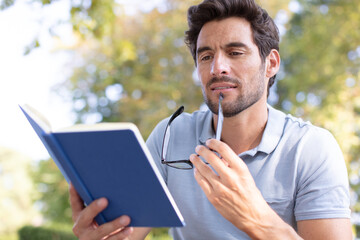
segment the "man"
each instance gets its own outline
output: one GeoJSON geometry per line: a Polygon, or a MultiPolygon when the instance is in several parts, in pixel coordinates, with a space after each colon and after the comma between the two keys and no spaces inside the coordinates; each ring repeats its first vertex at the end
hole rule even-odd
{"type": "MultiPolygon", "coordinates": [[[[181,115],[171,123],[171,137],[166,153],[166,161],[190,158],[194,168],[190,170],[180,170],[161,163],[163,136],[168,120],[161,121],[149,137],[147,144],[169,188],[187,223],[187,227],[171,229],[171,234],[176,239],[351,239],[351,231],[348,186],[346,168],[340,149],[331,134],[325,130],[278,111],[267,105],[267,96],[280,64],[278,45],[279,40],[277,28],[268,14],[251,0],[206,0],[197,6],[191,7],[188,12],[189,29],[186,33],[186,41],[194,58],[205,101],[210,110],[181,115]],[[218,101],[221,92],[224,97],[222,104],[224,118],[221,142],[214,139],[218,118],[218,101]]],[[[106,199],[100,199],[83,209],[82,202],[75,191],[71,186],[70,190],[75,234],[81,239],[143,239],[151,229],[126,227],[131,221],[129,217],[125,216],[99,227],[93,224],[93,218],[107,206],[106,199]]]]}

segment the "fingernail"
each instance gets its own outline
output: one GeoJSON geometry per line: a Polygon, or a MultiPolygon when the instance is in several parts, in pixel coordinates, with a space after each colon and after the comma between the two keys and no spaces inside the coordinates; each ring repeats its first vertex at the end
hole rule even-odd
{"type": "Polygon", "coordinates": [[[102,198],[98,200],[97,203],[98,206],[104,206],[106,204],[106,200],[103,198],[102,198]]]}
{"type": "Polygon", "coordinates": [[[128,219],[125,217],[121,217],[119,220],[120,224],[123,225],[127,225],[128,223],[128,219]]]}
{"type": "Polygon", "coordinates": [[[199,144],[197,147],[196,145],[195,151],[198,152],[199,151],[201,146],[199,144]]]}

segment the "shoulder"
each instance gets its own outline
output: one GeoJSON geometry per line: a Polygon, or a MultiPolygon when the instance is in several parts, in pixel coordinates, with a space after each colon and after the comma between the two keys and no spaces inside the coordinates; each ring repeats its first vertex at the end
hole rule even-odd
{"type": "Polygon", "coordinates": [[[212,115],[210,111],[208,110],[199,110],[192,113],[189,113],[185,112],[178,117],[173,121],[173,125],[176,126],[180,127],[184,126],[189,127],[193,127],[197,125],[200,125],[205,122],[208,121],[209,117],[211,118],[212,115]]]}
{"type": "Polygon", "coordinates": [[[290,156],[298,162],[298,170],[310,168],[316,169],[321,164],[338,166],[344,164],[342,152],[335,138],[329,130],[316,126],[310,122],[293,116],[274,109],[273,108],[269,114],[273,114],[272,126],[279,129],[277,133],[280,137],[278,148],[284,153],[290,153],[286,156],[290,156]],[[282,127],[278,126],[282,124],[282,127]]]}
{"type": "MultiPolygon", "coordinates": [[[[180,114],[177,118],[175,118],[171,124],[171,131],[190,131],[195,129],[199,127],[199,126],[203,126],[205,122],[207,122],[210,117],[211,119],[211,112],[208,110],[199,110],[192,113],[182,112],[184,113],[180,114]]],[[[169,116],[158,123],[154,129],[151,134],[151,138],[163,137],[167,125],[171,116],[169,116]]]]}
{"type": "Polygon", "coordinates": [[[309,122],[291,115],[284,114],[284,127],[282,139],[284,145],[284,149],[291,153],[291,161],[294,161],[294,175],[296,184],[295,189],[296,194],[295,211],[296,221],[321,218],[349,218],[349,197],[347,171],[342,152],[335,138],[331,132],[326,129],[314,125],[309,122]]]}
{"type": "Polygon", "coordinates": [[[288,151],[293,154],[295,150],[300,151],[304,150],[307,151],[311,151],[321,144],[325,146],[328,144],[332,145],[337,144],[333,136],[328,130],[315,126],[308,121],[304,121],[303,119],[295,117],[289,114],[286,114],[269,106],[268,108],[269,112],[268,122],[263,135],[263,144],[261,149],[269,153],[276,149],[284,152],[288,151]]]}
{"type": "Polygon", "coordinates": [[[324,144],[332,144],[338,145],[334,137],[330,131],[321,127],[313,125],[310,121],[306,121],[301,118],[295,117],[290,114],[284,115],[285,122],[284,127],[284,134],[292,135],[292,138],[298,139],[301,143],[306,144],[306,143],[312,146],[316,145],[317,146],[324,144]]]}
{"type": "Polygon", "coordinates": [[[308,121],[303,121],[302,119],[287,115],[286,118],[286,125],[285,129],[290,132],[289,137],[296,139],[296,148],[295,159],[297,159],[298,164],[297,169],[299,181],[299,187],[309,186],[311,181],[318,182],[319,185],[324,184],[328,186],[335,185],[343,185],[345,190],[347,183],[347,171],[345,161],[341,150],[334,136],[329,130],[313,125],[308,121]]]}
{"type": "Polygon", "coordinates": [[[328,130],[324,128],[314,125],[308,121],[305,121],[300,118],[297,118],[290,115],[286,116],[287,123],[285,129],[291,132],[298,133],[300,138],[300,142],[303,144],[308,145],[308,147],[316,147],[320,151],[322,146],[326,148],[338,146],[337,142],[334,137],[332,133],[328,130]]]}

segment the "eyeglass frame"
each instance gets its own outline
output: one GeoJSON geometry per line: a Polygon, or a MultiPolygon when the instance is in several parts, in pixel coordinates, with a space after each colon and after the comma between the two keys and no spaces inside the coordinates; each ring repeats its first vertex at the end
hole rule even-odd
{"type": "MultiPolygon", "coordinates": [[[[173,120],[181,114],[184,110],[184,106],[180,106],[173,114],[170,118],[165,129],[165,131],[163,139],[161,155],[161,163],[177,169],[186,170],[190,170],[194,167],[192,163],[189,159],[183,160],[167,161],[166,162],[165,157],[168,147],[170,136],[170,126],[173,120]],[[171,164],[184,164],[189,167],[178,167],[171,164]]],[[[221,103],[224,97],[222,93],[220,93],[219,97],[218,122],[216,134],[216,140],[220,140],[222,129],[223,117],[223,113],[221,103]]],[[[205,160],[204,163],[208,164],[205,160]]],[[[218,156],[219,156],[219,154],[215,152],[218,156]]]]}
{"type": "Polygon", "coordinates": [[[168,148],[168,146],[170,139],[170,126],[174,119],[178,117],[184,110],[184,106],[181,106],[176,110],[170,118],[165,129],[165,131],[163,139],[161,155],[161,163],[174,168],[184,170],[191,170],[193,167],[193,165],[189,159],[180,160],[170,161],[165,160],[165,156],[168,148]],[[184,164],[188,166],[186,169],[186,167],[184,168],[178,167],[171,164],[184,164]]]}

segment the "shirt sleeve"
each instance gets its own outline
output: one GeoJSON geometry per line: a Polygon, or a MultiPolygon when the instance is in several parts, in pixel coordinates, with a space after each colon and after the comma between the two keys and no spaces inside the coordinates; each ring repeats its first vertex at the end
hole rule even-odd
{"type": "Polygon", "coordinates": [[[297,191],[295,205],[295,215],[296,221],[312,219],[333,218],[350,218],[350,206],[349,185],[346,165],[341,150],[332,134],[326,130],[314,126],[300,141],[297,152],[299,163],[298,168],[297,191]]]}

